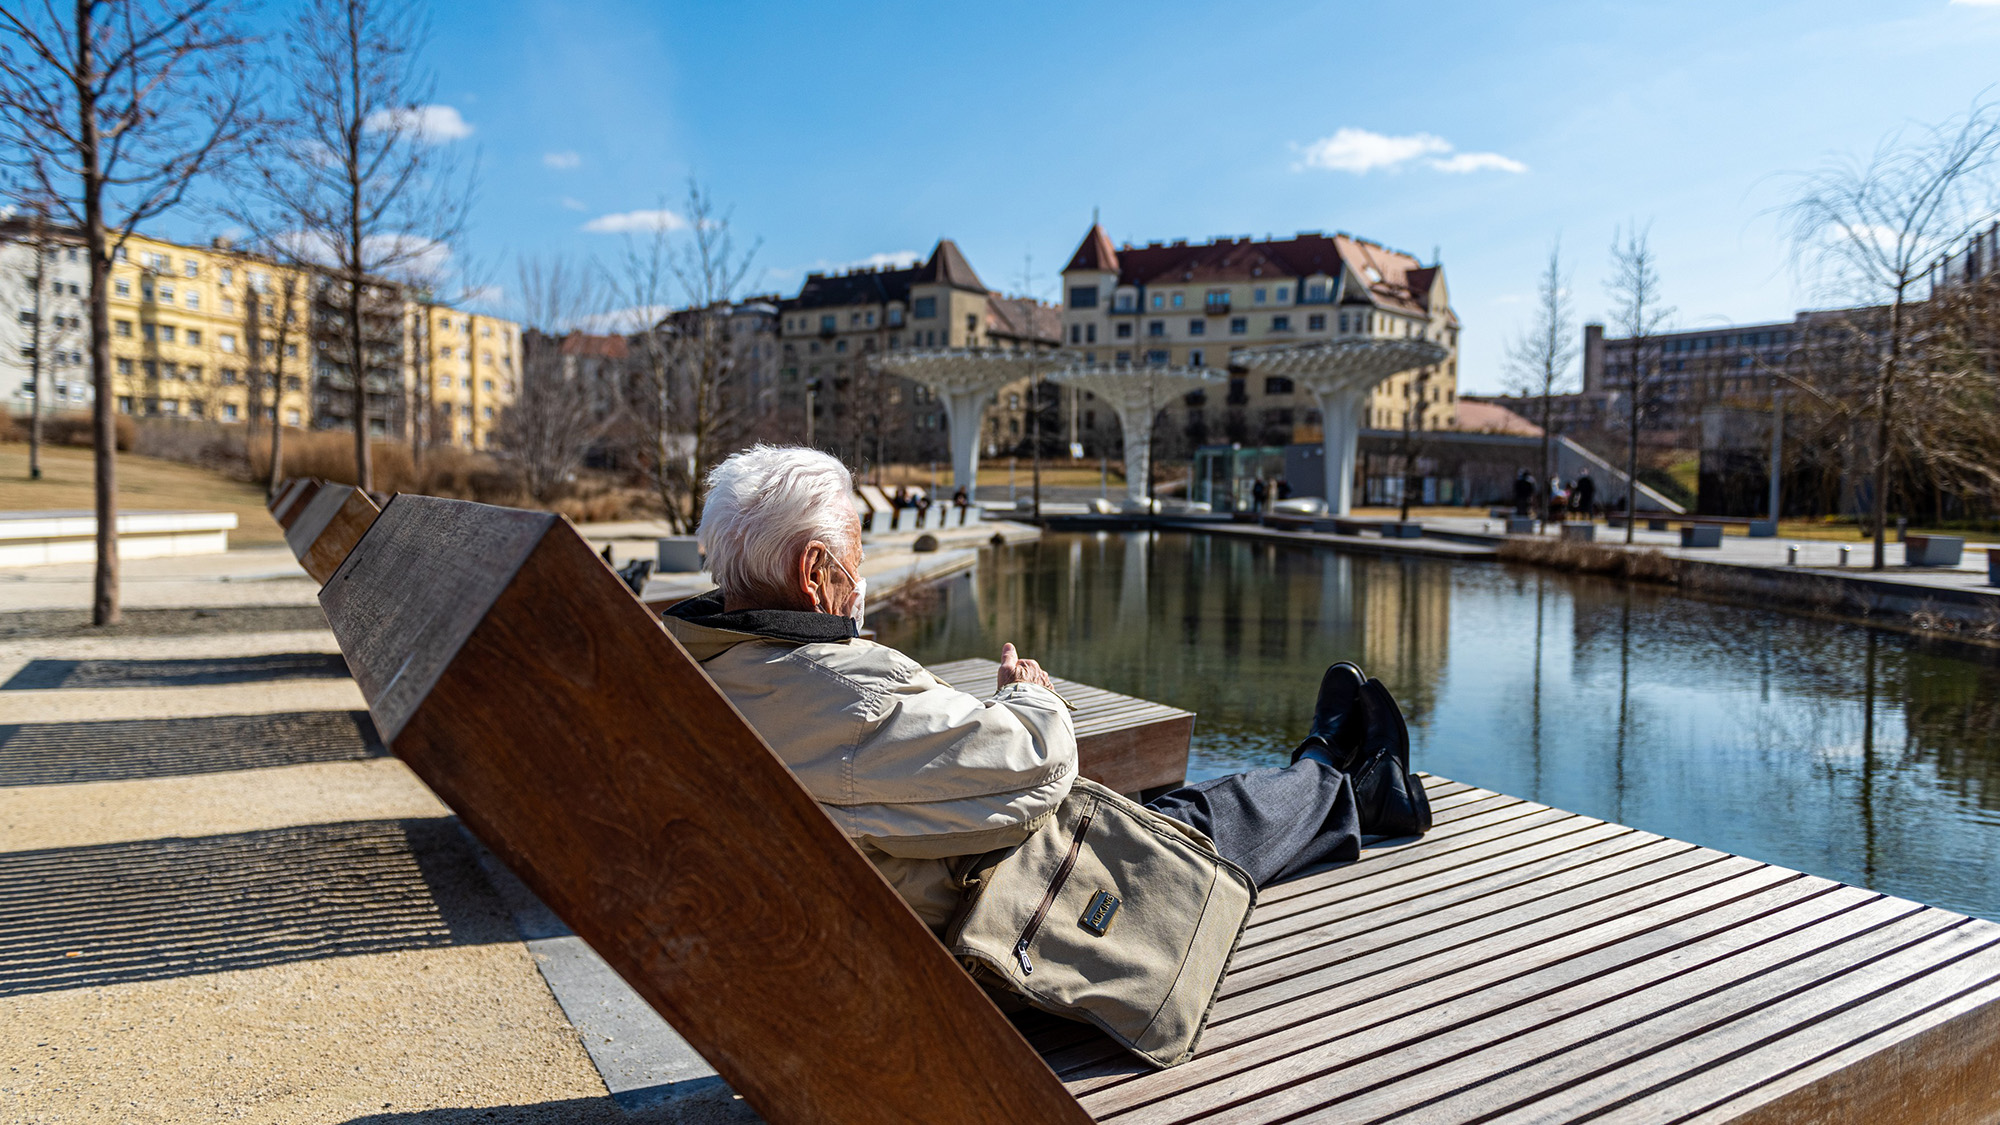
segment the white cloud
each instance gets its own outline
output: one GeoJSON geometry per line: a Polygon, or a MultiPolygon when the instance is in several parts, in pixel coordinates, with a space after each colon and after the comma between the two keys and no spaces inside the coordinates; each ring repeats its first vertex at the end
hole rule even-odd
{"type": "Polygon", "coordinates": [[[476,287],[463,294],[463,301],[467,303],[480,304],[491,306],[502,304],[505,297],[505,291],[503,287],[490,284],[476,287]]]}
{"type": "Polygon", "coordinates": [[[1457,153],[1450,156],[1429,161],[1430,166],[1442,172],[1458,174],[1486,170],[1502,171],[1517,174],[1527,173],[1528,167],[1523,163],[1498,153],[1487,152],[1483,153],[1457,153]]]}
{"type": "Polygon", "coordinates": [[[1315,168],[1361,175],[1377,169],[1395,171],[1420,158],[1433,169],[1448,173],[1464,173],[1486,170],[1526,173],[1527,165],[1498,153],[1455,153],[1453,144],[1438,136],[1426,133],[1392,136],[1352,127],[1344,127],[1329,136],[1305,145],[1292,145],[1299,158],[1293,165],[1294,172],[1315,168]]]}
{"type": "Polygon", "coordinates": [[[563,208],[574,211],[583,212],[589,209],[587,205],[582,201],[573,197],[561,197],[560,204],[563,208]]]}
{"type": "Polygon", "coordinates": [[[1421,156],[1451,151],[1452,146],[1440,137],[1423,133],[1404,136],[1389,136],[1358,128],[1343,127],[1334,134],[1304,146],[1293,146],[1302,156],[1297,168],[1316,168],[1362,174],[1377,168],[1393,168],[1421,156]]]}
{"type": "Polygon", "coordinates": [[[370,115],[365,124],[372,131],[397,131],[414,133],[418,139],[433,144],[462,139],[473,134],[475,128],[464,119],[456,108],[448,105],[424,105],[392,110],[382,110],[370,115]]]}
{"type": "Polygon", "coordinates": [[[574,151],[567,151],[548,152],[543,155],[542,160],[545,166],[554,169],[565,170],[577,168],[581,162],[580,155],[574,151]]]}
{"type": "Polygon", "coordinates": [[[629,233],[678,230],[686,228],[687,222],[672,211],[662,210],[639,210],[603,215],[589,221],[582,227],[584,231],[596,233],[629,233]]]}
{"type": "Polygon", "coordinates": [[[922,260],[922,255],[909,249],[889,252],[878,252],[854,261],[830,264],[822,261],[815,265],[814,270],[818,272],[844,272],[857,269],[873,270],[903,268],[913,265],[922,260]]]}
{"type": "MultiPolygon", "coordinates": [[[[362,253],[370,272],[385,274],[402,281],[424,281],[437,285],[450,273],[453,260],[451,247],[445,243],[411,234],[382,233],[364,236],[362,253]]],[[[332,268],[342,256],[334,243],[326,234],[293,231],[278,234],[274,239],[287,256],[332,268]]]]}

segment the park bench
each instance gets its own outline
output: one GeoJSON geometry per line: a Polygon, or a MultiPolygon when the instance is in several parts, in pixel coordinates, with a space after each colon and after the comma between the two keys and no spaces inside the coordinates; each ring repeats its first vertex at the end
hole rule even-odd
{"type": "Polygon", "coordinates": [[[684,651],[568,525],[553,515],[402,495],[391,501],[319,596],[382,737],[486,845],[677,1029],[770,1122],[1407,1121],[1985,1122],[2000,1111],[2000,926],[1438,778],[1426,778],[1438,822],[1431,833],[1264,890],[1196,1058],[1170,1070],[1150,1071],[1087,1026],[1031,1016],[1011,1025],[967,978],[684,651]]]}

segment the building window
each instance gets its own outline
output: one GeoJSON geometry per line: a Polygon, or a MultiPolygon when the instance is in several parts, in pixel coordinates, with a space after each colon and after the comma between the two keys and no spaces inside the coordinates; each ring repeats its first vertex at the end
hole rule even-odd
{"type": "Polygon", "coordinates": [[[297,358],[298,354],[298,344],[287,344],[285,347],[285,353],[287,357],[297,358]]]}
{"type": "Polygon", "coordinates": [[[223,333],[218,336],[218,348],[225,353],[234,353],[236,349],[236,338],[233,334],[223,333]]]}
{"type": "Polygon", "coordinates": [[[233,284],[233,268],[225,267],[219,271],[219,283],[226,286],[233,284]]]}
{"type": "Polygon", "coordinates": [[[820,324],[819,329],[822,334],[831,334],[837,331],[837,317],[833,315],[823,315],[820,319],[820,324]]]}
{"type": "Polygon", "coordinates": [[[1290,288],[1286,286],[1281,286],[1276,288],[1276,301],[1279,303],[1286,303],[1289,299],[1290,288]]]}
{"type": "Polygon", "coordinates": [[[1154,293],[1151,298],[1151,307],[1158,310],[1164,306],[1164,294],[1154,293]]]}
{"type": "Polygon", "coordinates": [[[185,334],[186,342],[189,347],[197,347],[201,345],[202,334],[200,330],[192,329],[188,329],[185,334]]]}
{"type": "Polygon", "coordinates": [[[834,349],[836,353],[845,353],[847,349],[847,342],[844,338],[836,341],[834,349]]]}
{"type": "Polygon", "coordinates": [[[128,320],[117,320],[114,325],[114,335],[121,337],[130,337],[132,334],[132,322],[128,320]]]}
{"type": "Polygon", "coordinates": [[[184,263],[184,275],[189,278],[194,278],[198,276],[199,272],[199,267],[197,262],[193,260],[186,260],[184,263]]]}
{"type": "Polygon", "coordinates": [[[1082,326],[1075,324],[1070,325],[1069,342],[1073,345],[1082,343],[1082,326]]]}
{"type": "Polygon", "coordinates": [[[1131,360],[1131,353],[1128,351],[1117,351],[1114,358],[1116,364],[1122,365],[1129,364],[1131,360]]]}
{"type": "Polygon", "coordinates": [[[1306,288],[1306,300],[1310,302],[1320,302],[1326,300],[1327,294],[1327,285],[1322,282],[1314,282],[1306,288]]]}
{"type": "Polygon", "coordinates": [[[141,363],[141,370],[144,377],[149,380],[157,379],[159,374],[157,362],[148,360],[141,363]]]}
{"type": "Polygon", "coordinates": [[[1097,307],[1098,291],[1097,286],[1075,286],[1070,291],[1070,307],[1074,309],[1090,309],[1097,307]]]}
{"type": "Polygon", "coordinates": [[[1147,364],[1163,366],[1169,364],[1169,352],[1164,349],[1154,349],[1147,352],[1146,359],[1147,364]]]}
{"type": "Polygon", "coordinates": [[[1090,324],[1085,326],[1085,343],[1093,344],[1097,341],[1096,324],[1090,324]]]}
{"type": "Polygon", "coordinates": [[[1147,335],[1150,337],[1163,337],[1165,334],[1165,321],[1154,320],[1149,322],[1147,335]]]}
{"type": "Polygon", "coordinates": [[[1117,293],[1115,301],[1115,312],[1131,312],[1136,309],[1136,293],[1117,293]]]}
{"type": "Polygon", "coordinates": [[[174,326],[168,325],[161,325],[158,330],[161,342],[172,343],[176,341],[176,330],[174,326]]]}
{"type": "MultiPolygon", "coordinates": [[[[116,361],[116,369],[119,376],[130,377],[133,373],[133,361],[129,359],[121,358],[116,361]]],[[[125,412],[129,413],[129,407],[121,407],[125,412]]]]}
{"type": "Polygon", "coordinates": [[[129,281],[124,279],[118,279],[114,281],[114,291],[116,296],[129,298],[131,295],[131,287],[129,281]]]}
{"type": "Polygon", "coordinates": [[[184,370],[183,377],[188,380],[194,382],[202,382],[204,378],[204,370],[201,366],[195,365],[191,365],[184,370]]]}
{"type": "Polygon", "coordinates": [[[1231,304],[1231,293],[1227,290],[1210,290],[1205,297],[1205,307],[1209,315],[1223,315],[1229,311],[1231,304]]]}
{"type": "Polygon", "coordinates": [[[936,297],[920,297],[913,302],[913,316],[917,319],[930,319],[936,317],[936,297]]]}
{"type": "Polygon", "coordinates": [[[888,327],[901,327],[904,321],[903,310],[899,308],[890,308],[887,313],[886,320],[888,327]]]}
{"type": "Polygon", "coordinates": [[[1178,309],[1184,307],[1184,293],[1177,291],[1171,295],[1171,303],[1172,307],[1178,309]]]}
{"type": "Polygon", "coordinates": [[[1241,335],[1247,333],[1247,317],[1234,317],[1230,319],[1230,333],[1234,335],[1241,335]]]}
{"type": "Polygon", "coordinates": [[[131,396],[119,396],[117,400],[117,406],[120,413],[130,415],[133,409],[131,396]]]}
{"type": "Polygon", "coordinates": [[[1187,331],[1190,336],[1200,336],[1205,335],[1206,327],[1206,321],[1199,319],[1191,319],[1187,326],[1187,331]]]}
{"type": "Polygon", "coordinates": [[[1308,329],[1312,331],[1323,331],[1326,326],[1326,316],[1323,314],[1315,314],[1308,317],[1308,329]]]}
{"type": "Polygon", "coordinates": [[[1204,367],[1204,352],[1200,349],[1191,349],[1188,354],[1188,366],[1196,368],[1204,367]]]}
{"type": "Polygon", "coordinates": [[[146,341],[154,341],[156,338],[156,326],[152,324],[141,324],[141,331],[142,339],[146,341]]]}
{"type": "Polygon", "coordinates": [[[1253,302],[1260,304],[1265,303],[1267,298],[1267,289],[1259,287],[1253,290],[1253,302]]]}
{"type": "Polygon", "coordinates": [[[295,427],[301,424],[301,416],[299,411],[295,409],[287,410],[285,420],[286,425],[295,427]]]}
{"type": "Polygon", "coordinates": [[[1123,339],[1130,338],[1132,334],[1132,325],[1128,322],[1120,322],[1115,327],[1115,337],[1123,339]]]}
{"type": "Polygon", "coordinates": [[[1290,323],[1290,319],[1288,315],[1277,315],[1272,318],[1271,327],[1273,331],[1289,331],[1291,327],[1290,323]]]}
{"type": "Polygon", "coordinates": [[[1008,409],[1020,409],[1021,399],[1019,393],[1010,393],[1008,397],[1008,409]]]}
{"type": "Polygon", "coordinates": [[[238,407],[234,404],[224,404],[223,409],[223,418],[227,421],[233,421],[237,420],[238,414],[238,407]]]}
{"type": "Polygon", "coordinates": [[[166,255],[150,252],[143,254],[142,260],[146,268],[157,271],[165,271],[170,267],[166,255]]]}
{"type": "Polygon", "coordinates": [[[1268,395],[1288,395],[1294,393],[1294,383],[1290,378],[1282,377],[1266,377],[1264,391],[1268,395]]]}

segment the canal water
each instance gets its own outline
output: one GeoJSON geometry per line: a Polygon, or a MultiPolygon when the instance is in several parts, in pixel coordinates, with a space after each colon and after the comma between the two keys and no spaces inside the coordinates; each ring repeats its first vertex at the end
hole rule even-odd
{"type": "Polygon", "coordinates": [[[1606,580],[1489,564],[1345,554],[1189,534],[1081,533],[983,552],[978,570],[870,618],[883,640],[925,663],[997,654],[1006,640],[1059,675],[1197,711],[1191,777],[1284,763],[1304,731],[1323,667],[1350,659],[1386,683],[1409,715],[1415,766],[1447,777],[1958,911],[2000,920],[2000,662],[1989,651],[1736,605],[1709,603],[1606,580]]]}

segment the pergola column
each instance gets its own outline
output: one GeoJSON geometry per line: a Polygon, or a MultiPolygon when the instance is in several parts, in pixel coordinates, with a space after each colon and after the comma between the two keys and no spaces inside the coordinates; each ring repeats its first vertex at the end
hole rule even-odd
{"type": "Polygon", "coordinates": [[[1234,361],[1251,373],[1288,377],[1304,384],[1319,402],[1322,420],[1326,501],[1331,515],[1345,515],[1350,512],[1362,411],[1375,386],[1401,372],[1442,361],[1449,353],[1441,346],[1424,338],[1362,338],[1251,348],[1238,353],[1234,361]]]}
{"type": "Polygon", "coordinates": [[[1003,385],[1049,371],[1056,361],[1051,355],[995,349],[951,348],[879,353],[870,361],[881,371],[913,380],[931,389],[945,405],[954,485],[966,489],[969,496],[976,494],[980,429],[986,404],[1003,385]]]}
{"type": "Polygon", "coordinates": [[[979,437],[985,404],[993,397],[993,390],[975,389],[940,392],[947,413],[954,488],[965,488],[969,497],[975,492],[979,453],[979,437]]]}
{"type": "Polygon", "coordinates": [[[1111,407],[1119,417],[1124,451],[1126,484],[1129,503],[1146,504],[1150,477],[1150,451],[1154,418],[1176,397],[1202,387],[1220,383],[1222,378],[1202,369],[1142,366],[1138,367],[1073,367],[1049,373],[1051,381],[1085,390],[1111,407]]]}

